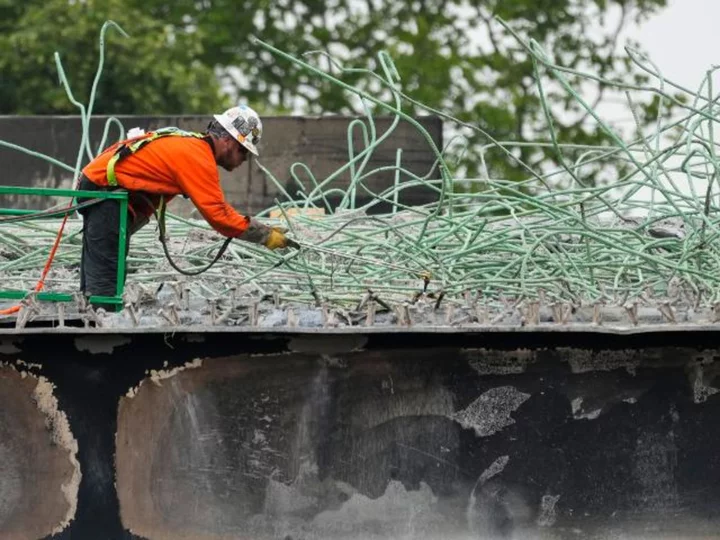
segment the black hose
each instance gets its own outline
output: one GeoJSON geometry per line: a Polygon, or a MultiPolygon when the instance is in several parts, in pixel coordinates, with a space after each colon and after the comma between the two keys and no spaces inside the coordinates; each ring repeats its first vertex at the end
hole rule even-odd
{"type": "Polygon", "coordinates": [[[165,234],[165,212],[166,206],[163,199],[160,205],[159,215],[158,213],[156,213],[159,229],[159,239],[163,248],[163,250],[167,260],[173,269],[186,276],[196,276],[210,269],[224,254],[233,238],[229,237],[225,240],[219,251],[211,262],[202,268],[194,270],[185,270],[181,268],[173,261],[168,249],[165,234]]]}

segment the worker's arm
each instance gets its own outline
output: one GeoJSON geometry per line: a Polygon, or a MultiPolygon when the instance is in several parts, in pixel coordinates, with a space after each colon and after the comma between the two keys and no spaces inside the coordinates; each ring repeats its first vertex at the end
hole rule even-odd
{"type": "Polygon", "coordinates": [[[270,227],[263,224],[251,217],[249,227],[243,234],[237,237],[243,240],[264,245],[266,247],[273,250],[280,248],[291,247],[299,249],[300,245],[296,242],[290,239],[285,236],[285,230],[278,227],[270,227]]]}
{"type": "Polygon", "coordinates": [[[240,214],[227,202],[221,187],[217,168],[210,147],[204,141],[183,139],[171,140],[167,139],[162,141],[175,143],[171,163],[174,178],[183,193],[188,196],[206,221],[217,231],[227,237],[238,237],[247,231],[250,222],[250,218],[240,214]]]}
{"type": "Polygon", "coordinates": [[[196,143],[183,151],[178,152],[177,160],[173,160],[175,179],[182,190],[193,202],[201,214],[214,229],[226,236],[264,245],[271,249],[287,247],[290,242],[279,229],[269,227],[254,219],[241,215],[228,203],[222,190],[216,164],[209,147],[203,141],[192,141],[196,143]]]}

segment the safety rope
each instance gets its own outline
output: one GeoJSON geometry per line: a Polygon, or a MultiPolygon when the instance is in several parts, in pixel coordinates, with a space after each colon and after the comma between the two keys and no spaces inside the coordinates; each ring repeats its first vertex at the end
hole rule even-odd
{"type": "MultiPolygon", "coordinates": [[[[50,253],[42,271],[41,275],[34,292],[39,292],[44,288],[45,282],[61,240],[68,218],[71,212],[67,211],[64,216],[60,227],[53,243],[50,253]]],[[[20,303],[16,305],[2,310],[0,310],[0,315],[11,315],[19,312],[22,306],[20,303]]],[[[67,208],[69,211],[73,206],[73,199],[71,199],[67,208]]]]}

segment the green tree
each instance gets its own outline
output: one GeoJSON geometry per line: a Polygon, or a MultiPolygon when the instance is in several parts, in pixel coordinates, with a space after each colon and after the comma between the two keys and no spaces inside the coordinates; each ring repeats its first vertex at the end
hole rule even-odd
{"type": "MultiPolygon", "coordinates": [[[[0,57],[0,112],[40,113],[72,111],[56,81],[51,51],[60,49],[76,88],[89,88],[94,68],[97,30],[105,19],[114,19],[132,35],[129,41],[114,34],[109,40],[107,66],[95,111],[118,113],[157,113],[208,112],[218,108],[217,83],[232,100],[241,96],[264,113],[295,111],[310,113],[362,113],[357,100],[338,88],[255,46],[247,38],[252,34],[295,56],[314,50],[327,51],[348,67],[373,68],[378,52],[388,51],[402,77],[402,90],[415,100],[443,110],[465,122],[481,127],[498,140],[522,141],[548,139],[548,124],[541,106],[532,61],[525,48],[491,17],[497,14],[524,39],[534,38],[563,66],[594,72],[607,79],[644,83],[647,77],[635,68],[617,44],[628,23],[639,22],[663,8],[668,0],[474,0],[411,0],[391,2],[380,0],[101,0],[28,0],[24,3],[0,0],[1,29],[0,46],[16,53],[0,57]]],[[[603,144],[607,137],[557,84],[546,87],[558,140],[578,144],[603,144]]],[[[528,177],[526,169],[494,149],[487,156],[491,177],[515,180],[528,177]]],[[[480,175],[479,147],[488,140],[476,132],[468,132],[464,165],[470,178],[480,175]]],[[[535,168],[555,166],[558,161],[552,150],[515,148],[514,155],[535,168]]],[[[389,94],[361,72],[344,72],[341,79],[389,100],[389,94]]],[[[599,104],[608,92],[607,85],[591,83],[569,74],[570,82],[599,104]]],[[[649,97],[636,105],[643,123],[655,109],[649,97]]],[[[308,60],[326,69],[328,61],[317,54],[308,60]]],[[[586,172],[594,182],[599,168],[586,172]]],[[[420,114],[421,109],[409,106],[405,111],[420,114]]],[[[572,162],[578,154],[566,156],[572,162]]]]}
{"type": "MultiPolygon", "coordinates": [[[[128,0],[177,29],[197,29],[203,36],[202,62],[216,68],[225,89],[271,111],[301,110],[308,113],[361,113],[357,100],[351,100],[342,89],[321,81],[264,51],[251,46],[246,37],[252,33],[278,48],[297,56],[311,50],[327,51],[348,67],[367,67],[381,50],[389,51],[402,77],[403,91],[418,101],[445,110],[459,119],[480,126],[497,139],[516,141],[548,139],[548,124],[541,107],[531,59],[522,45],[491,18],[496,14],[524,39],[534,38],[563,66],[593,72],[607,79],[643,83],[648,79],[631,64],[619,45],[619,38],[631,22],[640,22],[667,5],[667,0],[488,0],[469,2],[450,0],[412,0],[389,2],[378,0],[178,0],[172,4],[155,0],[128,0]]],[[[606,136],[579,106],[555,85],[547,89],[559,141],[580,144],[604,144],[606,136]]],[[[527,177],[527,172],[514,161],[496,152],[488,154],[490,173],[497,178],[519,179],[527,177]]],[[[538,152],[537,148],[517,148],[515,155],[535,168],[556,160],[552,150],[538,152]]],[[[570,83],[578,87],[598,105],[606,95],[609,88],[569,75],[570,83]]],[[[344,73],[342,79],[355,87],[374,88],[371,79],[359,73],[344,73]]],[[[479,175],[477,151],[469,151],[464,163],[470,176],[479,175]]],[[[468,133],[468,143],[473,150],[488,140],[477,133],[468,133]]],[[[651,109],[638,107],[646,122],[651,109]]],[[[324,58],[315,57],[314,63],[326,68],[324,58]]]]}
{"type": "Polygon", "coordinates": [[[130,40],[111,28],[106,35],[105,65],[93,111],[99,114],[163,114],[204,113],[224,107],[228,100],[221,92],[213,68],[200,61],[203,51],[203,39],[201,31],[182,30],[152,17],[122,0],[27,0],[20,2],[0,0],[0,99],[0,114],[48,114],[77,113],[59,82],[53,55],[58,50],[75,97],[83,103],[87,102],[99,59],[99,32],[105,20],[113,20],[130,34],[130,40]]]}

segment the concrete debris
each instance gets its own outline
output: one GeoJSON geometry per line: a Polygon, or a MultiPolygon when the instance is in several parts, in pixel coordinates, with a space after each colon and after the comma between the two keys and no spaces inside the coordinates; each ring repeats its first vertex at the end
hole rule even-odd
{"type": "MultiPolygon", "coordinates": [[[[265,328],[287,327],[294,328],[393,327],[405,328],[442,327],[465,328],[532,326],[537,328],[586,325],[594,329],[601,327],[625,329],[650,325],[710,325],[720,322],[717,309],[692,291],[690,285],[678,276],[671,278],[663,291],[644,290],[631,297],[616,294],[593,298],[569,295],[565,298],[551,297],[549,291],[539,290],[536,297],[491,295],[461,287],[459,283],[444,284],[427,277],[433,273],[408,269],[405,276],[398,275],[397,252],[353,262],[354,252],[346,260],[331,253],[304,251],[306,263],[333,278],[316,289],[309,286],[306,273],[275,265],[277,260],[264,253],[257,253],[241,243],[233,244],[233,256],[218,263],[218,269],[189,280],[170,270],[158,248],[155,235],[143,229],[133,240],[133,247],[142,253],[142,272],[131,264],[121,313],[106,313],[86,305],[80,294],[69,304],[39,301],[34,293],[27,297],[19,314],[7,317],[19,329],[49,321],[62,328],[75,318],[88,327],[122,328],[126,327],[169,328],[192,326],[245,326],[265,328]],[[362,263],[367,273],[394,272],[392,279],[376,281],[348,277],[362,263]],[[250,280],[247,268],[256,268],[262,277],[250,280]],[[363,290],[360,282],[367,282],[368,287],[363,290]]],[[[179,257],[206,249],[208,244],[221,239],[207,238],[206,226],[199,221],[174,234],[173,248],[179,257]]],[[[46,282],[46,292],[76,291],[79,280],[77,265],[54,267],[46,282]]],[[[37,270],[18,267],[0,279],[0,287],[32,291],[37,278],[37,270]]],[[[683,239],[682,223],[655,223],[647,230],[650,237],[683,239]]],[[[323,237],[305,223],[299,223],[300,228],[307,227],[308,243],[321,242],[323,237]]],[[[323,218],[340,227],[346,218],[339,214],[323,218]]],[[[80,222],[71,221],[69,234],[78,233],[80,222]]],[[[10,301],[2,301],[0,309],[14,304],[10,301]]],[[[21,237],[22,228],[10,228],[21,237]]],[[[312,282],[318,284],[322,278],[319,274],[312,282]]],[[[509,234],[502,226],[497,230],[509,234]]]]}
{"type": "Polygon", "coordinates": [[[73,473],[71,479],[60,487],[68,504],[68,508],[65,519],[51,533],[59,535],[70,523],[74,519],[77,507],[79,487],[82,475],[77,457],[78,449],[78,443],[72,434],[66,413],[60,410],[57,400],[53,392],[55,386],[43,377],[39,377],[33,396],[39,410],[45,415],[47,428],[51,431],[53,442],[60,447],[66,449],[73,468],[73,473]]]}

